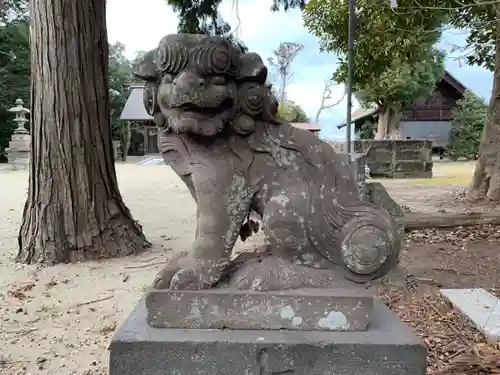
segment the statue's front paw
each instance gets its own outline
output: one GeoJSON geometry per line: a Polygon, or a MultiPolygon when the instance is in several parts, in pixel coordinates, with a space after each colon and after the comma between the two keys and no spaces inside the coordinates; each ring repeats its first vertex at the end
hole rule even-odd
{"type": "Polygon", "coordinates": [[[159,272],[155,278],[153,285],[156,289],[188,290],[206,289],[211,286],[205,281],[206,277],[203,267],[196,265],[189,267],[182,268],[169,265],[159,272]]]}
{"type": "Polygon", "coordinates": [[[204,275],[201,267],[196,267],[194,268],[187,268],[181,269],[175,273],[171,280],[170,289],[185,290],[196,290],[209,288],[209,286],[204,280],[204,275]]]}
{"type": "Polygon", "coordinates": [[[169,265],[161,270],[156,276],[153,282],[153,287],[157,289],[169,289],[173,276],[177,273],[178,269],[178,267],[169,265]]]}

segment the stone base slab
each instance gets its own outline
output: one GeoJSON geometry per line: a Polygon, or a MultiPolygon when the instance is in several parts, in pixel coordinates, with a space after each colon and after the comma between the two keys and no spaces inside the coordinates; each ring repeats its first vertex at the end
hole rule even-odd
{"type": "Polygon", "coordinates": [[[366,332],[341,332],[195,329],[152,328],[146,323],[147,315],[145,299],[142,299],[114,336],[110,345],[110,375],[315,375],[424,375],[426,362],[426,349],[424,343],[413,335],[407,327],[400,322],[394,314],[379,302],[375,302],[370,330],[366,332]]]}
{"type": "Polygon", "coordinates": [[[272,330],[286,329],[291,330],[346,331],[362,331],[368,328],[373,307],[373,296],[365,289],[303,289],[268,292],[243,291],[224,288],[195,291],[150,290],[146,298],[146,306],[148,310],[148,325],[157,328],[245,329],[272,330]]]}
{"type": "Polygon", "coordinates": [[[473,289],[441,289],[441,294],[447,299],[464,315],[475,325],[478,330],[484,334],[487,340],[491,345],[495,345],[500,342],[500,299],[490,293],[482,288],[475,288],[473,289]]]}

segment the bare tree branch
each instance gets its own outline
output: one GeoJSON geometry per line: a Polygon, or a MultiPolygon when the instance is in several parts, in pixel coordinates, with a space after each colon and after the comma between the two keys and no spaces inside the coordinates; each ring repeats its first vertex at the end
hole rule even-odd
{"type": "Polygon", "coordinates": [[[338,100],[332,103],[328,103],[328,102],[332,97],[332,89],[335,84],[333,80],[331,78],[329,79],[325,79],[325,85],[322,97],[320,106],[316,114],[315,121],[316,125],[319,121],[319,118],[321,113],[323,110],[331,108],[341,103],[344,98],[346,94],[345,89],[341,98],[338,100]]]}
{"type": "Polygon", "coordinates": [[[282,42],[277,49],[273,51],[273,57],[268,58],[268,62],[273,72],[271,73],[278,82],[277,87],[279,88],[277,100],[281,103],[283,103],[285,99],[287,86],[292,82],[294,76],[291,70],[291,66],[293,61],[304,48],[301,44],[289,42],[282,42]]]}

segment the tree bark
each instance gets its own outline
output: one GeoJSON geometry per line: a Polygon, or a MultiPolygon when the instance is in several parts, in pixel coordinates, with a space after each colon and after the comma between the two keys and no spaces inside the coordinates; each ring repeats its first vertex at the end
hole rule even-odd
{"type": "Polygon", "coordinates": [[[474,199],[478,199],[485,198],[496,201],[500,200],[500,5],[496,3],[496,12],[497,18],[496,31],[495,64],[492,93],[489,103],[488,111],[481,138],[479,155],[467,193],[469,198],[474,199]]]}
{"type": "Polygon", "coordinates": [[[121,145],[122,153],[121,157],[123,162],[125,162],[127,158],[130,146],[131,138],[131,126],[130,121],[124,121],[122,125],[122,134],[121,145]]]}
{"type": "Polygon", "coordinates": [[[463,213],[421,213],[415,212],[405,213],[404,217],[396,218],[396,221],[401,222],[404,226],[406,230],[411,230],[433,228],[448,228],[462,226],[487,225],[500,225],[500,212],[496,212],[463,213]]]}
{"type": "Polygon", "coordinates": [[[16,260],[25,263],[39,263],[52,264],[107,257],[123,256],[139,252],[150,246],[143,233],[141,227],[132,217],[119,192],[114,165],[109,113],[107,74],[108,70],[108,48],[104,0],[77,1],[73,0],[30,0],[31,30],[31,63],[32,85],[31,95],[32,127],[31,158],[28,197],[24,208],[22,224],[19,233],[19,252],[16,260]]]}
{"type": "Polygon", "coordinates": [[[391,139],[400,139],[400,131],[399,124],[401,116],[400,108],[396,106],[384,105],[386,106],[381,106],[378,115],[377,131],[375,137],[376,140],[391,139]]]}

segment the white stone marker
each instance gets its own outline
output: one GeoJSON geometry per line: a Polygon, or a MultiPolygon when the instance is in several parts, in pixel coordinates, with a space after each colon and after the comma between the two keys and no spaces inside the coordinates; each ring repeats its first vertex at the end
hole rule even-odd
{"type": "Polygon", "coordinates": [[[473,289],[440,289],[441,294],[452,303],[454,307],[471,320],[479,331],[483,333],[490,344],[495,344],[500,341],[500,300],[482,288],[475,288],[473,289]]]}

